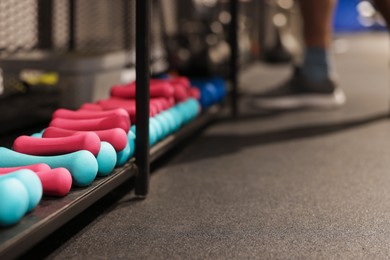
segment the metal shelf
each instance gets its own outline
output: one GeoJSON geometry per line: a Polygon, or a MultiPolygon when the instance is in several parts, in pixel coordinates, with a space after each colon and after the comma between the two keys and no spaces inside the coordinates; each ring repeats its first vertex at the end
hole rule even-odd
{"type": "MultiPolygon", "coordinates": [[[[0,259],[7,259],[14,258],[22,254],[29,249],[87,208],[130,178],[135,177],[137,170],[134,158],[128,163],[109,176],[95,180],[91,186],[86,188],[73,188],[71,192],[64,198],[44,197],[41,202],[35,210],[24,217],[21,222],[14,226],[0,230],[0,259]]],[[[193,121],[186,125],[179,131],[169,136],[150,149],[150,163],[155,161],[181,142],[206,126],[215,118],[223,106],[215,104],[193,121]]]]}

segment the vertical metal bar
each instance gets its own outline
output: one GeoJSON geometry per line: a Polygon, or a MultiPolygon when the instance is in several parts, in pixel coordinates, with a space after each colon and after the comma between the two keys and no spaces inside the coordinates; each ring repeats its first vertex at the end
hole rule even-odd
{"type": "Polygon", "coordinates": [[[76,4],[75,0],[69,0],[69,4],[68,15],[69,19],[68,30],[68,50],[71,51],[75,50],[76,46],[76,4]]]}
{"type": "Polygon", "coordinates": [[[53,46],[53,1],[51,0],[41,0],[37,2],[38,6],[38,46],[36,46],[40,49],[51,49],[53,46]]]}
{"type": "Polygon", "coordinates": [[[230,45],[231,49],[230,72],[230,77],[232,89],[230,94],[231,102],[232,115],[235,116],[238,114],[238,57],[239,53],[238,52],[238,21],[239,5],[238,0],[231,0],[230,5],[231,22],[230,27],[230,45]]]}
{"type": "Polygon", "coordinates": [[[149,102],[150,94],[149,88],[150,74],[149,70],[150,52],[150,34],[151,4],[151,0],[136,0],[136,124],[137,128],[136,135],[136,161],[138,168],[138,173],[136,180],[135,192],[137,196],[146,196],[148,192],[149,180],[149,102]]]}

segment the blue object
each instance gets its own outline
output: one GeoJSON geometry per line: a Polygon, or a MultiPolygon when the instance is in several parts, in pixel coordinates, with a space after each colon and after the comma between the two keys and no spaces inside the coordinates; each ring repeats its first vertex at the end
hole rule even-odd
{"type": "MultiPolygon", "coordinates": [[[[28,212],[34,209],[39,203],[42,197],[43,193],[42,183],[41,182],[39,178],[33,171],[27,169],[23,169],[17,171],[0,176],[1,179],[10,178],[14,178],[21,182],[23,184],[27,191],[28,195],[28,205],[27,210],[28,212]]],[[[0,197],[1,201],[3,199],[7,199],[7,197],[0,197]]]]}
{"type": "Polygon", "coordinates": [[[212,78],[211,81],[216,87],[218,91],[218,102],[222,101],[225,98],[227,93],[225,80],[221,77],[216,76],[212,78]]]}
{"type": "Polygon", "coordinates": [[[99,152],[96,158],[98,166],[98,171],[97,175],[100,176],[106,176],[110,174],[113,170],[114,169],[117,162],[117,156],[116,152],[114,148],[110,143],[106,142],[101,142],[101,147],[99,152]]]}
{"type": "Polygon", "coordinates": [[[209,107],[218,102],[220,102],[225,98],[226,94],[226,88],[224,79],[221,77],[214,76],[216,77],[209,78],[191,79],[191,85],[197,87],[200,91],[200,100],[199,100],[202,107],[205,108],[209,107]]]}
{"type": "Polygon", "coordinates": [[[15,178],[6,177],[5,175],[0,177],[0,226],[6,227],[15,224],[21,220],[26,213],[29,207],[29,196],[27,191],[24,185],[20,181],[15,178]]]}

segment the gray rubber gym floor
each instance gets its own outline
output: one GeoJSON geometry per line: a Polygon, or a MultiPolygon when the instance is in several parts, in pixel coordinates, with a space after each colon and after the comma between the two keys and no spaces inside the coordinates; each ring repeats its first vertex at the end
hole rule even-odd
{"type": "MultiPolygon", "coordinates": [[[[250,107],[244,98],[242,105],[242,116],[233,122],[223,118],[190,142],[153,173],[149,197],[143,201],[132,200],[132,194],[127,194],[112,206],[105,209],[50,254],[49,258],[101,259],[198,259],[307,258],[350,258],[384,258],[390,255],[390,121],[387,117],[389,98],[389,44],[386,34],[367,34],[342,37],[336,43],[336,59],[340,82],[348,97],[348,103],[343,109],[327,111],[297,111],[288,113],[269,115],[250,107]]],[[[260,64],[252,67],[240,76],[243,90],[259,90],[279,82],[289,74],[288,66],[269,66],[260,64]]]]}

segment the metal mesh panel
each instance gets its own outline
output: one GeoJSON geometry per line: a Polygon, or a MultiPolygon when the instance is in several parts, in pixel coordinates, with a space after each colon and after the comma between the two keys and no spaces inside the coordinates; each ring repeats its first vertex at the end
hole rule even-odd
{"type": "Polygon", "coordinates": [[[53,33],[53,41],[55,50],[64,52],[68,49],[69,33],[69,2],[64,0],[59,0],[61,1],[56,0],[58,1],[54,1],[53,12],[53,24],[54,28],[53,33]]]}
{"type": "Polygon", "coordinates": [[[76,1],[76,26],[75,30],[76,34],[76,50],[84,52],[98,52],[113,51],[123,49],[125,44],[124,41],[124,34],[129,32],[124,32],[123,23],[124,25],[124,13],[130,10],[123,10],[123,1],[119,0],[104,1],[88,0],[84,0],[80,1],[76,1]]]}
{"type": "Polygon", "coordinates": [[[36,0],[0,0],[0,51],[7,53],[22,50],[31,50],[37,43],[37,32],[36,28],[37,24],[37,15],[36,8],[37,4],[36,0]]]}

